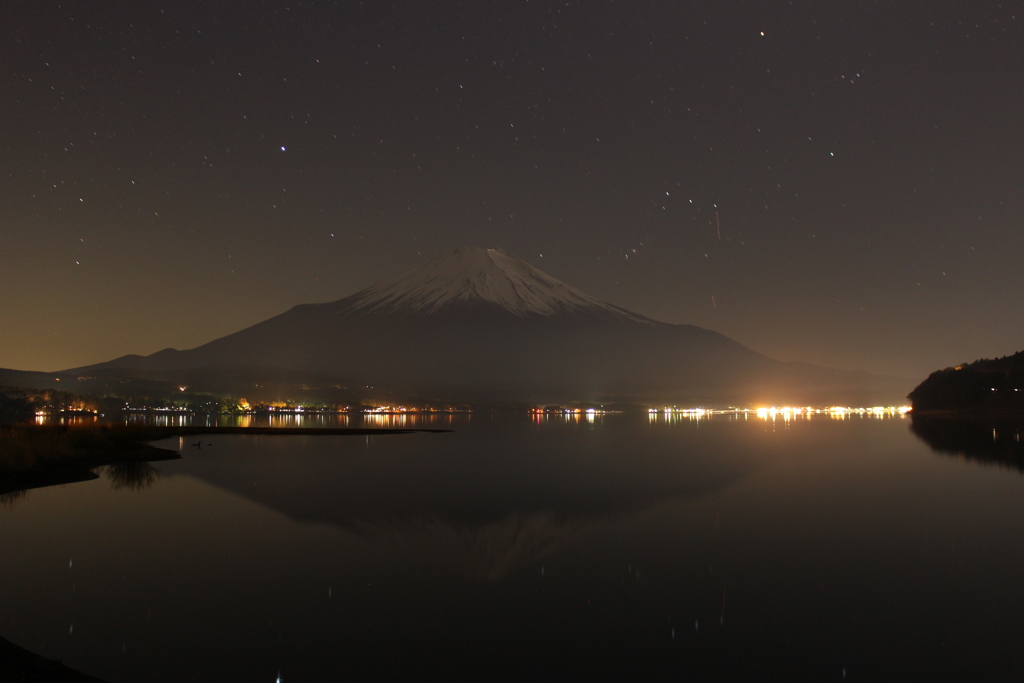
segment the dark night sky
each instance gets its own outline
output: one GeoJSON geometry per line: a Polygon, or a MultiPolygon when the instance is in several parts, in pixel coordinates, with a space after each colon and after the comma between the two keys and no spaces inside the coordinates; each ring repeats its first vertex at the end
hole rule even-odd
{"type": "Polygon", "coordinates": [[[938,367],[1023,349],[1024,235],[1024,2],[912,2],[549,1],[135,2],[8,0],[0,12],[3,97],[0,101],[0,367],[52,370],[171,347],[189,348],[275,315],[298,303],[335,300],[459,245],[499,246],[595,296],[662,320],[710,327],[775,358],[918,377],[938,367]]]}

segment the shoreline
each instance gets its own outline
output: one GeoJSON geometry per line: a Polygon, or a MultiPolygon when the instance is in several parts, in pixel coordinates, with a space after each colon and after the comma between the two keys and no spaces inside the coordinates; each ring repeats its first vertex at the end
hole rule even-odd
{"type": "Polygon", "coordinates": [[[231,427],[127,426],[97,425],[81,426],[20,424],[0,426],[0,496],[38,488],[95,480],[100,477],[92,469],[121,463],[166,461],[182,458],[180,451],[152,446],[149,442],[170,438],[223,434],[233,435],[286,436],[360,436],[409,434],[418,432],[444,433],[453,431],[448,429],[380,428],[231,427]]]}
{"type": "MultiPolygon", "coordinates": [[[[100,425],[78,426],[21,424],[0,426],[0,439],[23,440],[22,455],[28,454],[30,461],[27,467],[16,467],[9,461],[16,460],[16,454],[0,462],[0,496],[15,495],[33,489],[99,479],[93,469],[123,463],[144,463],[182,459],[178,451],[151,446],[148,442],[167,438],[218,434],[276,436],[350,436],[393,435],[420,432],[442,433],[453,431],[448,429],[238,427],[200,427],[122,426],[100,425]],[[73,437],[85,437],[78,443],[71,442],[73,437]]],[[[106,683],[101,680],[65,666],[62,662],[45,658],[0,637],[0,678],[29,682],[106,683]]]]}

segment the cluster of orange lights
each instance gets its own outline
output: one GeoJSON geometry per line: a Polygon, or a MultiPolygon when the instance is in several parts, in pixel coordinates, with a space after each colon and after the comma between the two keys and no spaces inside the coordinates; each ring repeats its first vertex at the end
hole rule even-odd
{"type": "Polygon", "coordinates": [[[687,417],[691,419],[700,419],[717,415],[740,416],[746,417],[753,415],[764,420],[781,418],[787,420],[822,415],[837,419],[844,419],[855,416],[870,417],[903,417],[911,410],[911,406],[892,406],[860,407],[856,408],[836,406],[822,408],[806,407],[774,406],[749,409],[739,409],[715,410],[700,408],[685,408],[667,407],[662,409],[652,408],[648,411],[652,419],[659,415],[674,417],[687,417]]]}

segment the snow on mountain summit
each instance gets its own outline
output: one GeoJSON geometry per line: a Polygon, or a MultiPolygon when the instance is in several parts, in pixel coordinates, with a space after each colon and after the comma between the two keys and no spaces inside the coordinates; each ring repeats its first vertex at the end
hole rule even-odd
{"type": "Polygon", "coordinates": [[[608,304],[564,283],[500,249],[462,247],[438,256],[426,264],[374,285],[345,300],[353,309],[367,313],[383,313],[409,311],[420,313],[433,313],[459,303],[481,302],[493,304],[517,315],[551,315],[581,312],[597,313],[647,323],[649,319],[608,304]]]}

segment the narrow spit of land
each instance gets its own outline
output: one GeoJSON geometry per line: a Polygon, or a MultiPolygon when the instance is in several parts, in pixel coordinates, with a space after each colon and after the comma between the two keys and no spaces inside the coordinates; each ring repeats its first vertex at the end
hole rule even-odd
{"type": "MultiPolygon", "coordinates": [[[[5,498],[22,496],[27,489],[92,480],[99,476],[91,470],[104,466],[178,459],[182,456],[177,451],[152,447],[148,442],[169,438],[220,434],[274,436],[391,435],[424,432],[440,433],[453,431],[445,429],[356,428],[207,427],[90,425],[79,426],[17,424],[0,426],[0,504],[5,498]]],[[[0,680],[33,682],[104,683],[100,680],[65,667],[61,662],[45,659],[0,637],[0,680]]]]}
{"type": "Polygon", "coordinates": [[[250,427],[89,425],[79,426],[19,424],[0,426],[0,496],[34,488],[92,480],[99,477],[92,470],[103,466],[129,462],[148,462],[177,459],[182,456],[176,451],[154,447],[149,442],[168,438],[216,435],[303,436],[367,436],[408,434],[418,432],[440,433],[452,431],[445,429],[250,427]]]}

